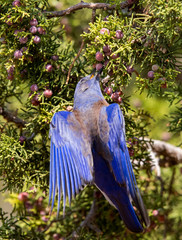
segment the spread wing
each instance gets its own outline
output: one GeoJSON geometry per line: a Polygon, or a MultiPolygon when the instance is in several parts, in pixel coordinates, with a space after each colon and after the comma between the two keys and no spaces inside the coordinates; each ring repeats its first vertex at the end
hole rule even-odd
{"type": "Polygon", "coordinates": [[[66,198],[68,198],[70,204],[72,198],[78,193],[82,186],[88,183],[92,182],[93,178],[92,173],[93,163],[92,156],[90,148],[90,142],[84,129],[76,118],[74,114],[66,111],[62,111],[54,114],[50,126],[51,145],[50,152],[50,163],[49,196],[49,203],[52,198],[52,208],[53,208],[56,192],[58,192],[58,213],[59,211],[61,198],[63,197],[63,213],[65,210],[66,198]]]}
{"type": "MultiPolygon", "coordinates": [[[[146,226],[148,226],[150,222],[148,216],[147,212],[142,200],[136,181],[133,170],[128,151],[125,140],[125,125],[124,118],[118,104],[112,104],[107,107],[103,107],[100,114],[100,122],[101,124],[107,115],[108,127],[109,131],[107,143],[107,147],[108,147],[111,155],[111,159],[107,159],[110,169],[116,181],[119,184],[126,187],[128,194],[132,199],[139,211],[146,226]]],[[[103,136],[105,134],[101,134],[101,141],[103,136]]],[[[103,138],[103,142],[105,141],[103,138]]]]}

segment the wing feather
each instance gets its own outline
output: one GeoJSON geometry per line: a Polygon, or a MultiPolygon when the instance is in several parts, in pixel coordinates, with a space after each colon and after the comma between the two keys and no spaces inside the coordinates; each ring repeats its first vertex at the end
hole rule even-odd
{"type": "Polygon", "coordinates": [[[125,125],[124,118],[118,104],[112,104],[107,107],[103,107],[100,113],[100,119],[104,119],[107,114],[107,119],[109,126],[108,149],[109,148],[112,158],[109,162],[110,169],[115,179],[121,186],[125,185],[128,192],[139,211],[146,226],[148,226],[150,223],[147,212],[143,203],[136,181],[133,170],[125,140],[125,125]]]}
{"type": "Polygon", "coordinates": [[[57,212],[59,212],[61,199],[63,198],[63,213],[64,215],[67,197],[70,205],[72,199],[82,188],[86,183],[90,183],[93,181],[92,164],[91,144],[86,140],[88,140],[82,131],[82,127],[75,117],[73,113],[62,111],[54,114],[50,127],[51,144],[50,151],[50,176],[49,183],[50,187],[49,198],[49,202],[52,200],[51,210],[53,208],[55,199],[56,191],[58,194],[58,207],[57,212]]]}

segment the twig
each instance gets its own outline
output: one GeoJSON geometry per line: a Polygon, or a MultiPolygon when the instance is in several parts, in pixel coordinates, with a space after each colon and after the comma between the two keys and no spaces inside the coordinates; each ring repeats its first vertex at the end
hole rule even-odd
{"type": "Polygon", "coordinates": [[[92,23],[94,23],[96,15],[96,9],[93,9],[92,14],[92,23]]]}
{"type": "Polygon", "coordinates": [[[82,40],[81,46],[77,54],[69,68],[68,74],[67,77],[66,84],[68,84],[71,72],[72,69],[76,60],[77,60],[84,46],[84,40],[82,40]]]}
{"type": "MultiPolygon", "coordinates": [[[[182,149],[178,147],[176,147],[170,144],[163,141],[157,140],[152,140],[151,147],[152,151],[154,151],[159,158],[159,165],[165,167],[176,165],[182,163],[182,149]],[[161,154],[164,158],[162,159],[160,158],[161,154]]],[[[149,147],[149,142],[148,145],[147,143],[148,147],[149,147]]]]}
{"type": "MultiPolygon", "coordinates": [[[[47,16],[49,18],[55,17],[59,17],[71,14],[71,13],[84,8],[96,10],[97,9],[102,9],[106,11],[107,10],[114,10],[118,7],[115,5],[114,5],[103,3],[86,3],[82,1],[81,2],[66,9],[61,11],[54,11],[50,12],[46,11],[44,12],[47,16]]],[[[124,2],[123,1],[120,5],[120,8],[123,9],[127,7],[131,6],[139,0],[135,0],[133,1],[129,0],[124,2]]]]}
{"type": "MultiPolygon", "coordinates": [[[[49,225],[48,224],[42,232],[43,233],[47,231],[52,225],[53,223],[61,221],[65,219],[65,216],[61,216],[61,217],[55,219],[50,222],[49,225]]],[[[69,211],[71,212],[67,212],[66,215],[67,216],[71,215],[73,212],[74,211],[69,211]]]]}
{"type": "MultiPolygon", "coordinates": [[[[93,224],[92,226],[90,225],[96,213],[96,200],[94,199],[90,210],[86,217],[84,221],[82,221],[79,227],[73,232],[72,233],[68,238],[69,239],[74,239],[78,238],[78,233],[80,230],[82,228],[86,226],[89,226],[87,227],[91,226],[93,230],[93,224]]],[[[97,227],[97,232],[101,232],[98,229],[97,227]]],[[[95,226],[94,229],[96,230],[95,226]]]]}
{"type": "Polygon", "coordinates": [[[53,223],[61,221],[65,218],[64,217],[60,217],[62,218],[55,219],[50,222],[49,225],[48,224],[42,232],[43,233],[47,231],[52,225],[53,223]]]}
{"type": "Polygon", "coordinates": [[[27,122],[17,117],[16,114],[14,114],[6,110],[2,107],[0,107],[0,115],[1,115],[8,121],[6,122],[11,122],[15,123],[18,127],[23,128],[21,127],[26,127],[24,126],[28,123],[27,122]]]}

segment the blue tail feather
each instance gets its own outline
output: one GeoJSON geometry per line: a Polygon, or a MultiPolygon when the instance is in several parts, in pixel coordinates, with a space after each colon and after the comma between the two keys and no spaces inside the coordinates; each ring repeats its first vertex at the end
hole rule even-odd
{"type": "Polygon", "coordinates": [[[118,210],[122,219],[129,230],[133,232],[138,233],[143,231],[143,228],[136,214],[130,201],[126,187],[123,187],[118,184],[115,180],[111,172],[110,171],[106,161],[99,155],[94,151],[93,150],[94,165],[95,179],[95,183],[98,188],[104,193],[118,210]]]}

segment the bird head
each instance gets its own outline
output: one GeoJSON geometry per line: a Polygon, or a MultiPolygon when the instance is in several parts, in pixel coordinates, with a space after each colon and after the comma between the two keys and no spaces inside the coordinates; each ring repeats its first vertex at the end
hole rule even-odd
{"type": "Polygon", "coordinates": [[[101,91],[100,86],[100,82],[99,84],[100,78],[101,70],[98,72],[97,73],[95,69],[91,74],[87,76],[82,78],[78,83],[75,90],[74,97],[74,107],[78,107],[90,101],[91,102],[95,102],[99,100],[104,98],[101,91]]]}

